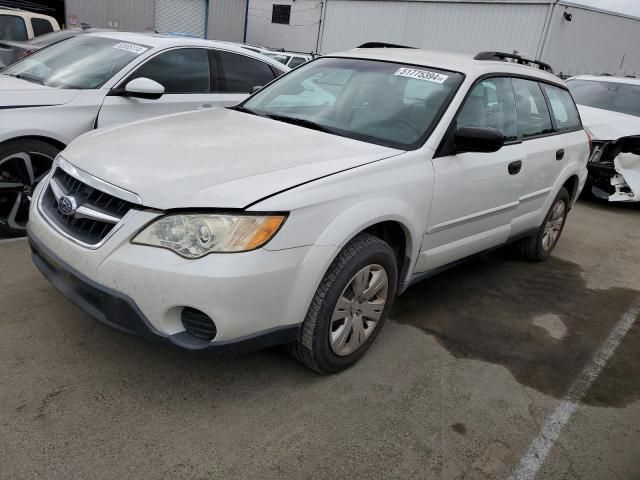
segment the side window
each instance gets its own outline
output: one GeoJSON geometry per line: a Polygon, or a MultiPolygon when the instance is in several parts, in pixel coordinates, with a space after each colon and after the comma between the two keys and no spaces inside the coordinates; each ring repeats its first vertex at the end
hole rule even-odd
{"type": "Polygon", "coordinates": [[[517,130],[519,138],[526,138],[538,135],[547,134],[553,132],[550,115],[542,92],[537,82],[529,80],[514,78],[513,83],[516,100],[517,122],[517,130]]]}
{"type": "Polygon", "coordinates": [[[26,27],[24,20],[20,17],[13,15],[4,15],[0,14],[0,40],[26,41],[28,39],[26,27]]]}
{"type": "Polygon", "coordinates": [[[557,128],[560,130],[569,129],[579,129],[581,126],[579,116],[573,99],[568,91],[557,87],[545,84],[541,84],[549,100],[552,112],[556,121],[557,128]]]}
{"type": "Polygon", "coordinates": [[[302,57],[294,57],[296,56],[292,57],[288,64],[289,67],[293,69],[294,68],[305,63],[306,63],[306,59],[302,57]]]}
{"type": "Polygon", "coordinates": [[[126,80],[124,84],[133,79],[143,77],[149,78],[159,83],[165,87],[165,93],[183,94],[188,93],[208,93],[211,89],[208,49],[189,49],[185,48],[168,51],[153,58],[142,65],[126,80]]]}
{"type": "Polygon", "coordinates": [[[505,141],[515,140],[517,135],[515,121],[516,116],[514,95],[511,78],[489,78],[478,83],[472,90],[466,100],[464,105],[457,118],[457,127],[472,126],[497,128],[505,137],[505,141]]]}
{"type": "Polygon", "coordinates": [[[269,65],[256,59],[246,56],[229,52],[219,51],[219,57],[221,60],[224,77],[222,82],[219,82],[222,91],[230,93],[249,93],[254,86],[263,86],[272,81],[275,77],[274,73],[269,65]]]}
{"type": "Polygon", "coordinates": [[[53,27],[49,21],[45,19],[37,18],[31,18],[31,22],[35,38],[36,37],[47,33],[54,32],[53,27]]]}

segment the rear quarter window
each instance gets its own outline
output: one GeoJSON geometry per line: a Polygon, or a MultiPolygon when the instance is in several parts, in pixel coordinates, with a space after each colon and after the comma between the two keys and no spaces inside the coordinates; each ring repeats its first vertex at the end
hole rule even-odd
{"type": "Polygon", "coordinates": [[[54,30],[52,24],[48,20],[39,18],[31,18],[31,22],[34,34],[34,38],[44,34],[53,32],[54,30]]]}
{"type": "Polygon", "coordinates": [[[550,104],[553,117],[559,130],[571,130],[580,129],[581,125],[577,108],[569,92],[560,88],[546,84],[542,84],[542,88],[546,94],[550,104]]]}

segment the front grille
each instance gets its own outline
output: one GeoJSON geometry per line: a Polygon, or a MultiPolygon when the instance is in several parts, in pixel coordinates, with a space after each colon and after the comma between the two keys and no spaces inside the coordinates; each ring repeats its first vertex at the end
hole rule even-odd
{"type": "Polygon", "coordinates": [[[75,178],[60,168],[57,168],[43,194],[41,204],[43,212],[60,230],[69,236],[87,245],[98,245],[115,228],[118,223],[135,204],[131,203],[97,189],[75,178]],[[74,197],[79,210],[72,214],[64,214],[58,206],[59,198],[54,192],[53,182],[64,195],[74,197]]]}

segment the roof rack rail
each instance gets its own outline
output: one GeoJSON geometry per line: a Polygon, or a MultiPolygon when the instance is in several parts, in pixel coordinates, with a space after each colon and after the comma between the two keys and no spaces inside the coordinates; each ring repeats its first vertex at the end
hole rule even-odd
{"type": "Polygon", "coordinates": [[[536,66],[540,69],[554,74],[552,67],[548,64],[541,61],[530,59],[514,53],[508,53],[489,51],[485,51],[477,54],[474,58],[476,60],[486,60],[509,61],[508,59],[510,59],[516,63],[523,65],[536,66]]]}
{"type": "Polygon", "coordinates": [[[394,44],[382,42],[368,42],[356,47],[359,48],[400,48],[415,49],[416,47],[394,44]]]}

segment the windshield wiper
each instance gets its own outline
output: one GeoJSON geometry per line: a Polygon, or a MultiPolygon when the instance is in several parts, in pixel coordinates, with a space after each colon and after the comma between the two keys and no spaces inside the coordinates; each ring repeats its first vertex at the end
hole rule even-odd
{"type": "Polygon", "coordinates": [[[22,74],[6,74],[9,76],[23,80],[33,83],[38,83],[36,84],[44,85],[44,81],[42,79],[22,74]]]}
{"type": "Polygon", "coordinates": [[[317,123],[313,121],[307,119],[296,117],[291,117],[283,115],[275,114],[267,114],[266,117],[279,121],[295,125],[320,131],[322,132],[336,134],[335,130],[317,123]]]}
{"type": "Polygon", "coordinates": [[[228,109],[241,112],[263,117],[267,116],[263,114],[251,109],[249,109],[245,107],[240,105],[236,105],[236,106],[227,107],[228,109]]]}

